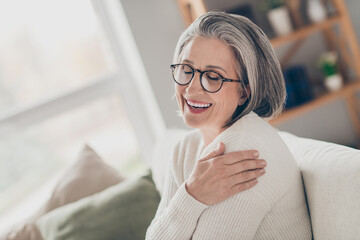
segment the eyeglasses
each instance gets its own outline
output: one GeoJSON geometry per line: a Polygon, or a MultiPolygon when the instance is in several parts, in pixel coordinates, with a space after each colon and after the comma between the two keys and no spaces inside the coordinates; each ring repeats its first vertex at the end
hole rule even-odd
{"type": "Polygon", "coordinates": [[[213,93],[218,92],[221,88],[223,84],[223,82],[243,82],[240,80],[236,80],[224,78],[223,76],[216,72],[211,70],[203,71],[194,68],[190,65],[186,64],[173,64],[169,66],[172,70],[172,74],[174,81],[178,84],[183,86],[188,84],[191,82],[195,75],[195,71],[200,73],[200,83],[203,89],[209,93],[213,93]]]}

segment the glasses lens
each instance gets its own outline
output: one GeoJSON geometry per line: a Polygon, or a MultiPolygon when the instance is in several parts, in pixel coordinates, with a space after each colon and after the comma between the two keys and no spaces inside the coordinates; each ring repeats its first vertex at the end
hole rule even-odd
{"type": "Polygon", "coordinates": [[[181,65],[176,65],[173,70],[173,77],[175,81],[179,84],[183,85],[188,84],[191,80],[194,74],[194,70],[190,67],[188,65],[180,64],[181,65]]]}
{"type": "Polygon", "coordinates": [[[208,71],[204,73],[202,77],[202,85],[206,90],[210,92],[214,92],[218,91],[221,87],[222,83],[222,77],[218,73],[210,71],[208,71]]]}

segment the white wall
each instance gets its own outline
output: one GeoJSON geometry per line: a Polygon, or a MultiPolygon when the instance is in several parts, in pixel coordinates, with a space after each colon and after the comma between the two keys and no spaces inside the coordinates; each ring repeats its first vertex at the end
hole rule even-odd
{"type": "MultiPolygon", "coordinates": [[[[175,100],[172,100],[173,92],[173,81],[170,73],[169,66],[172,62],[172,55],[179,36],[185,28],[177,4],[177,0],[121,0],[129,21],[138,47],[143,60],[154,91],[162,113],[164,117],[167,127],[185,127],[181,119],[176,115],[177,105],[175,100]]],[[[335,102],[317,111],[312,112],[287,123],[279,126],[280,129],[289,131],[302,136],[307,137],[347,144],[351,144],[356,141],[356,137],[347,117],[343,107],[340,102],[335,102]]],[[[293,63],[300,62],[308,62],[309,71],[317,71],[313,61],[308,61],[314,53],[314,49],[320,49],[323,47],[321,41],[316,40],[321,36],[314,35],[305,45],[311,45],[303,48],[292,61],[293,63]]],[[[349,11],[358,39],[360,39],[360,16],[357,11],[360,9],[360,2],[357,0],[346,0],[349,11]]],[[[224,4],[229,4],[235,0],[208,0],[209,5],[224,4]]]]}
{"type": "Polygon", "coordinates": [[[177,4],[176,0],[121,0],[123,7],[125,11],[131,27],[139,50],[142,57],[155,94],[166,123],[167,127],[185,127],[181,119],[176,115],[177,105],[176,100],[172,98],[174,85],[169,67],[172,62],[172,58],[176,43],[181,33],[185,28],[177,4]]]}

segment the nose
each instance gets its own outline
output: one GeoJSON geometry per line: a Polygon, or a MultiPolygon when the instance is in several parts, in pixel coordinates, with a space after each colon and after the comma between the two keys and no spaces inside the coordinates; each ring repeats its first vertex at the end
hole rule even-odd
{"type": "Polygon", "coordinates": [[[204,93],[204,91],[201,85],[200,81],[200,77],[201,73],[197,71],[195,71],[194,76],[192,80],[187,86],[186,91],[189,95],[202,94],[204,93]]]}

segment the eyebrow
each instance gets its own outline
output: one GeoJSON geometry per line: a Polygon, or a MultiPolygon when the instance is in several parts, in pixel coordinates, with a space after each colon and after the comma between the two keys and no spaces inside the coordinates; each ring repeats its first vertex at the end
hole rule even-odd
{"type": "MultiPolygon", "coordinates": [[[[222,67],[214,65],[207,65],[204,67],[209,68],[215,68],[220,69],[226,73],[227,73],[226,70],[225,71],[222,67]]],[[[182,61],[185,62],[189,63],[194,64],[194,62],[190,60],[186,59],[182,61]]]]}

